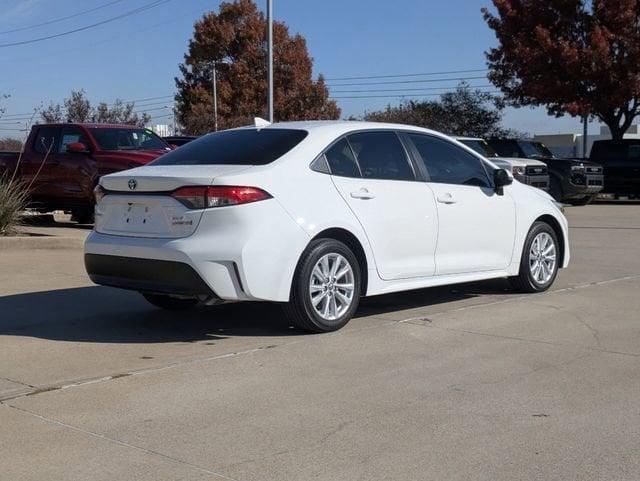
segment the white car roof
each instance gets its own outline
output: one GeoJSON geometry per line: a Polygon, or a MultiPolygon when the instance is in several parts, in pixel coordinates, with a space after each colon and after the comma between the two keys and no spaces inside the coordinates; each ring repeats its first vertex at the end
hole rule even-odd
{"type": "MultiPolygon", "coordinates": [[[[277,122],[262,128],[282,128],[306,130],[310,132],[322,130],[325,133],[332,133],[339,135],[355,130],[374,129],[408,130],[435,135],[441,137],[449,137],[439,132],[424,128],[405,124],[399,124],[378,122],[339,120],[320,120],[318,121],[303,121],[277,122]]],[[[257,128],[251,125],[243,128],[257,128]]]]}

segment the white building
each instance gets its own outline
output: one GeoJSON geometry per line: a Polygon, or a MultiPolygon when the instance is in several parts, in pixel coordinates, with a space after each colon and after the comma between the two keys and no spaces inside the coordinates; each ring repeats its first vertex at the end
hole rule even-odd
{"type": "Polygon", "coordinates": [[[173,130],[169,125],[163,124],[158,124],[151,127],[151,128],[154,133],[161,137],[165,137],[169,136],[173,134],[173,130]]]}
{"type": "MultiPolygon", "coordinates": [[[[587,137],[587,155],[583,155],[583,134],[552,134],[534,135],[534,140],[542,142],[558,157],[587,157],[591,150],[593,143],[597,140],[606,140],[611,139],[610,129],[605,126],[601,126],[599,134],[589,134],[587,137]]],[[[630,127],[628,131],[624,134],[624,138],[640,139],[640,129],[638,123],[630,127]]]]}

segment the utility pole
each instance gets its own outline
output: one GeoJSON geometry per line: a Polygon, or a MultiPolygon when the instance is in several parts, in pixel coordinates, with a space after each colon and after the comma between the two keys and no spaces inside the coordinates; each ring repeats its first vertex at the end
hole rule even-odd
{"type": "Polygon", "coordinates": [[[213,81],[213,96],[214,118],[214,131],[217,131],[218,129],[217,94],[217,82],[216,65],[216,61],[213,61],[212,67],[213,81]]]}
{"type": "Polygon", "coordinates": [[[273,90],[273,9],[272,0],[267,0],[267,33],[268,53],[267,51],[268,59],[268,118],[269,122],[274,123],[273,90]]]}
{"type": "Polygon", "coordinates": [[[588,116],[586,115],[584,116],[583,117],[583,148],[582,157],[586,159],[587,157],[588,135],[588,116]]]}

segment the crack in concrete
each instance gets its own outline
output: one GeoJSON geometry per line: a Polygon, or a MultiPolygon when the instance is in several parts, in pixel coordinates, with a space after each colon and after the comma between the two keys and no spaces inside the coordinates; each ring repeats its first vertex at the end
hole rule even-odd
{"type": "Polygon", "coordinates": [[[51,418],[41,415],[23,408],[17,407],[6,403],[0,400],[0,405],[4,405],[8,408],[16,410],[25,414],[36,418],[44,422],[55,425],[117,445],[142,452],[149,455],[156,456],[181,465],[189,467],[203,473],[209,474],[218,478],[230,481],[237,481],[239,480],[227,476],[209,469],[151,449],[146,448],[99,433],[85,429],[51,418]]]}

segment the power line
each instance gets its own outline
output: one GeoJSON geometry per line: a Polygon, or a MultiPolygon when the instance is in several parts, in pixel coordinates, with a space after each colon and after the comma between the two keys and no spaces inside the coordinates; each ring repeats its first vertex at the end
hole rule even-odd
{"type": "Polygon", "coordinates": [[[331,81],[358,80],[371,79],[395,78],[406,77],[428,76],[437,75],[445,75],[465,73],[470,73],[485,72],[489,69],[477,69],[461,70],[445,71],[437,72],[417,73],[406,74],[388,75],[366,76],[359,76],[335,78],[327,78],[324,80],[331,81]]]}
{"type": "MultiPolygon", "coordinates": [[[[447,93],[453,93],[456,91],[445,92],[428,94],[416,94],[418,95],[410,94],[388,95],[377,95],[355,96],[332,96],[331,99],[359,99],[382,98],[402,98],[421,97],[440,96],[447,93]]],[[[491,94],[497,94],[502,92],[496,89],[497,91],[485,92],[491,94]]]]}
{"type": "Polygon", "coordinates": [[[29,44],[60,37],[83,31],[115,21],[156,7],[169,2],[173,0],[154,0],[154,1],[119,15],[96,23],[60,33],[28,40],[10,43],[0,44],[0,48],[3,48],[22,45],[29,44]]]}
{"type": "MultiPolygon", "coordinates": [[[[455,87],[437,87],[407,88],[385,89],[374,89],[352,90],[334,90],[333,93],[364,93],[387,92],[400,92],[423,91],[427,91],[447,89],[456,88],[455,87]]],[[[490,88],[494,88],[494,85],[469,85],[468,87],[471,89],[490,88]]]]}
{"type": "Polygon", "coordinates": [[[44,26],[63,21],[90,13],[97,11],[123,1],[125,0],[114,0],[107,3],[93,8],[88,10],[81,11],[74,14],[40,23],[13,29],[0,32],[0,36],[1,35],[23,31],[44,26]]]}
{"type": "Polygon", "coordinates": [[[406,84],[421,83],[432,83],[448,81],[461,81],[482,79],[486,79],[486,76],[473,76],[469,77],[458,77],[438,79],[405,80],[397,81],[371,82],[345,83],[326,85],[330,88],[334,87],[353,86],[376,85],[406,84]]]}
{"type": "MultiPolygon", "coordinates": [[[[21,113],[2,115],[0,115],[0,120],[12,120],[29,119],[33,115],[33,111],[31,112],[21,113]]],[[[125,100],[121,100],[121,104],[127,104],[140,102],[144,102],[153,100],[166,99],[174,99],[174,94],[169,95],[137,99],[125,100]]],[[[167,102],[158,102],[153,104],[135,105],[137,107],[145,107],[163,104],[167,102]]],[[[105,104],[110,107],[117,105],[117,102],[114,102],[105,104]]],[[[66,112],[66,110],[64,107],[60,109],[62,112],[66,112]]],[[[44,109],[37,109],[37,113],[41,112],[44,109]]]]}

